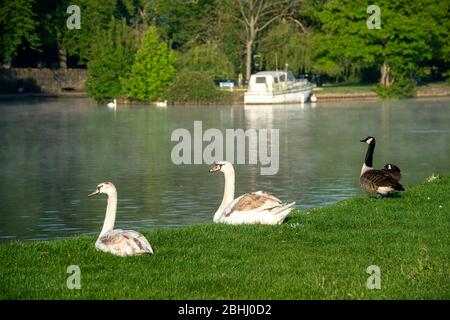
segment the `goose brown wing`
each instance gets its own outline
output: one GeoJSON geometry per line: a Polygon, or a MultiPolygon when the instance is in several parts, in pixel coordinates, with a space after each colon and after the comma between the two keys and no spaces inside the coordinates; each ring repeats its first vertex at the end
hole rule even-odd
{"type": "Polygon", "coordinates": [[[386,165],[383,169],[379,170],[386,174],[390,176],[395,179],[395,180],[400,181],[402,176],[401,177],[401,173],[400,168],[394,165],[390,165],[389,164],[390,168],[389,170],[388,165],[386,165]]]}
{"type": "Polygon", "coordinates": [[[381,187],[391,187],[396,190],[400,191],[404,190],[401,184],[395,179],[391,175],[387,174],[380,170],[369,170],[362,175],[360,179],[361,184],[366,191],[373,192],[377,192],[377,189],[381,187]]]}

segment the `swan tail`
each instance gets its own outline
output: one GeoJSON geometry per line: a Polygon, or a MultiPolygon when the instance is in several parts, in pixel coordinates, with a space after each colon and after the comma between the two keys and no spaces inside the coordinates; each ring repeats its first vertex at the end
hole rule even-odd
{"type": "Polygon", "coordinates": [[[280,224],[282,223],[292,210],[294,205],[295,205],[295,202],[291,202],[293,203],[286,204],[278,208],[274,211],[272,213],[277,220],[277,223],[280,224]]]}

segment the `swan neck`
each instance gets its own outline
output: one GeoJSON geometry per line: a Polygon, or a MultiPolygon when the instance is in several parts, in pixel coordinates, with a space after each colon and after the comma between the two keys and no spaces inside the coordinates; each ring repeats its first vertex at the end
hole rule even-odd
{"type": "Polygon", "coordinates": [[[226,207],[234,200],[235,186],[235,173],[233,168],[230,169],[224,172],[225,182],[223,199],[220,206],[219,207],[214,216],[214,221],[218,221],[226,207]]]}
{"type": "Polygon", "coordinates": [[[106,214],[102,230],[99,236],[100,237],[113,230],[115,222],[116,213],[117,205],[117,192],[115,191],[108,194],[106,213],[106,214]]]}

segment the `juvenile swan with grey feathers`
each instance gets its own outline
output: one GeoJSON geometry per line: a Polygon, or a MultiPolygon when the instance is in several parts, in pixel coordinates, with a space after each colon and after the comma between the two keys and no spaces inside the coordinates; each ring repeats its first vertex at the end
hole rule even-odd
{"type": "Polygon", "coordinates": [[[218,161],[208,172],[223,172],[225,179],[225,183],[224,194],[222,202],[218,209],[214,215],[214,222],[218,223],[241,224],[281,224],[292,210],[295,203],[283,204],[280,199],[266,192],[260,191],[247,193],[235,199],[234,200],[235,182],[235,174],[233,166],[229,161],[218,161]]]}
{"type": "Polygon", "coordinates": [[[96,248],[99,250],[121,256],[148,254],[153,254],[152,247],[144,236],[138,232],[131,230],[122,230],[118,229],[114,230],[117,204],[117,192],[115,186],[110,182],[103,182],[98,185],[95,191],[88,195],[89,197],[103,193],[108,195],[106,215],[101,233],[95,244],[96,248]]]}

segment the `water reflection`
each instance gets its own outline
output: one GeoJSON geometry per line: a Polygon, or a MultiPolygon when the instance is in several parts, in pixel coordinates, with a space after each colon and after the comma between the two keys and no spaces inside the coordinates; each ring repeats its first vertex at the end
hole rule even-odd
{"type": "Polygon", "coordinates": [[[41,100],[0,102],[0,239],[48,239],[85,234],[96,234],[101,230],[106,204],[106,198],[87,199],[87,195],[102,181],[113,181],[118,190],[119,198],[116,227],[138,229],[160,226],[172,227],[210,221],[222,198],[223,176],[208,174],[208,165],[174,165],[170,157],[171,149],[177,143],[169,141],[172,131],[178,128],[186,128],[192,133],[195,119],[203,121],[203,133],[209,128],[226,129],[278,129],[280,133],[279,147],[280,161],[278,174],[274,176],[260,176],[260,165],[236,165],[236,194],[260,189],[272,192],[284,200],[297,201],[297,207],[306,208],[331,204],[361,192],[358,185],[358,176],[366,147],[358,141],[368,135],[376,136],[375,166],[380,167],[387,162],[395,163],[403,169],[405,186],[420,182],[433,173],[449,174],[450,138],[449,99],[429,99],[381,102],[319,102],[315,107],[310,104],[299,105],[198,107],[194,106],[155,108],[137,106],[110,110],[104,106],[97,106],[83,99],[41,100]]]}

